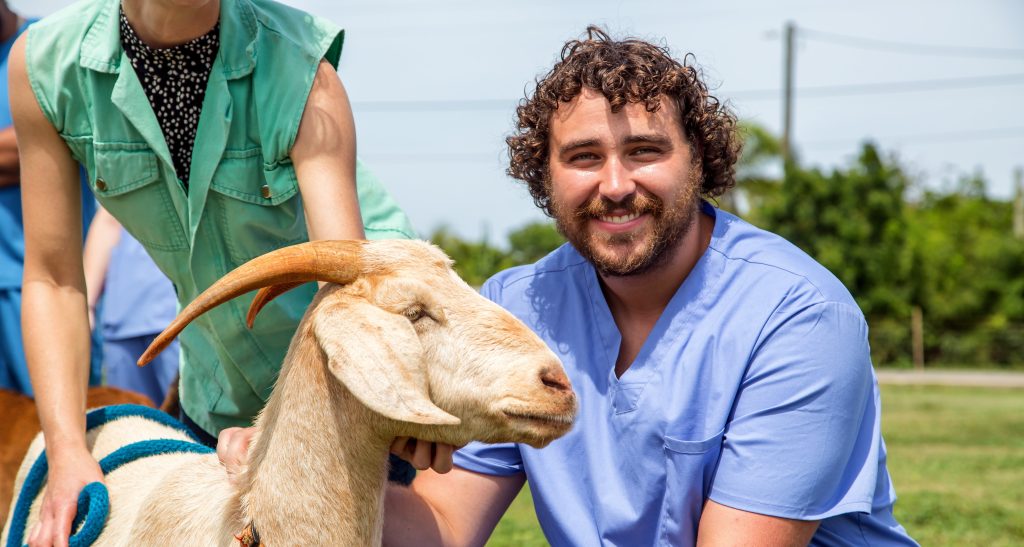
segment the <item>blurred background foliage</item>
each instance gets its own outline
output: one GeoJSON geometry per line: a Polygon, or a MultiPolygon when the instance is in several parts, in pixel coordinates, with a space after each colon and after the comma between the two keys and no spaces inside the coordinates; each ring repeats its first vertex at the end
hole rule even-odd
{"type": "MultiPolygon", "coordinates": [[[[719,199],[719,206],[790,240],[834,273],[851,291],[868,319],[875,365],[911,366],[913,316],[917,309],[923,361],[934,366],[1024,368],[1024,237],[1014,235],[1014,203],[989,197],[982,174],[965,174],[939,190],[916,181],[894,155],[888,155],[868,141],[848,165],[830,171],[801,167],[796,160],[781,169],[779,140],[762,128],[747,124],[743,129],[745,148],[737,173],[737,188],[719,199]]],[[[443,226],[430,237],[456,261],[456,270],[475,287],[503,268],[534,262],[564,242],[551,223],[531,223],[509,234],[504,243],[462,240],[443,226]]]]}

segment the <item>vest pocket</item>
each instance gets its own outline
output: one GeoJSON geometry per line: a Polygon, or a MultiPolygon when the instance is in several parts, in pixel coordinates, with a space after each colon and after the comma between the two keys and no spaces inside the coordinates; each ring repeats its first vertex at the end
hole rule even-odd
{"type": "Polygon", "coordinates": [[[236,265],[281,247],[305,241],[308,237],[301,200],[296,198],[298,187],[293,168],[290,163],[265,166],[260,148],[245,150],[226,150],[209,186],[213,192],[207,206],[216,217],[230,258],[236,265]]]}
{"type": "Polygon", "coordinates": [[[666,459],[666,484],[662,518],[661,536],[660,545],[693,545],[696,541],[697,526],[703,505],[709,493],[710,485],[720,453],[724,430],[707,439],[695,441],[682,440],[667,436],[664,437],[664,448],[666,459]]]}
{"type": "Polygon", "coordinates": [[[146,144],[126,143],[107,143],[95,142],[94,147],[94,170],[89,182],[98,201],[125,227],[127,231],[148,249],[163,251],[176,251],[188,247],[185,232],[170,196],[168,187],[161,175],[157,157],[146,144]]]}

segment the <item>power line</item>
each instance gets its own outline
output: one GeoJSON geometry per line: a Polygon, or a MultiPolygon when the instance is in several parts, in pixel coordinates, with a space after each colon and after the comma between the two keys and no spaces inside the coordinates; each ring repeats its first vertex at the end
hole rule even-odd
{"type": "Polygon", "coordinates": [[[353,108],[362,112],[409,112],[432,111],[478,111],[511,110],[519,103],[515,100],[493,99],[469,99],[465,100],[456,99],[452,100],[405,100],[383,101],[356,101],[352,103],[353,108]]]}
{"type": "MultiPolygon", "coordinates": [[[[899,93],[945,89],[960,89],[1024,84],[1024,73],[956,78],[852,84],[801,87],[794,89],[801,98],[821,98],[873,94],[899,93]]],[[[488,99],[472,100],[453,99],[446,100],[352,101],[354,111],[369,113],[432,112],[500,111],[510,111],[518,104],[518,100],[506,99],[488,99]]],[[[782,91],[778,89],[753,89],[722,93],[730,98],[749,100],[776,100],[782,91]]]]}
{"type": "Polygon", "coordinates": [[[507,155],[497,152],[409,152],[393,151],[365,154],[360,154],[361,158],[371,162],[381,161],[390,164],[452,163],[488,163],[501,164],[508,161],[507,155]]]}
{"type": "Polygon", "coordinates": [[[800,27],[800,38],[861,49],[896,52],[900,53],[920,55],[970,57],[998,58],[1024,60],[1024,49],[921,44],[867,38],[807,29],[800,27]]]}
{"type": "MultiPolygon", "coordinates": [[[[868,83],[864,84],[847,84],[801,87],[796,88],[796,92],[801,98],[820,97],[836,97],[856,95],[898,93],[947,89],[958,89],[1013,85],[1024,83],[1024,73],[969,77],[868,83]]],[[[777,100],[781,91],[777,89],[763,89],[759,90],[742,90],[726,94],[730,97],[752,100],[777,100]]]]}
{"type": "Polygon", "coordinates": [[[974,141],[1010,138],[1024,138],[1024,126],[1016,127],[994,128],[986,129],[899,135],[895,136],[867,136],[856,138],[814,141],[801,145],[805,147],[821,148],[846,147],[854,142],[875,141],[914,141],[908,144],[966,141],[970,140],[974,141]]]}

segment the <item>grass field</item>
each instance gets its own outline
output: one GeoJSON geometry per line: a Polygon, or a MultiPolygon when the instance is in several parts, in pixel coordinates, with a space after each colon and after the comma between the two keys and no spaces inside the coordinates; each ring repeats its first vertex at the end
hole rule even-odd
{"type": "MultiPolygon", "coordinates": [[[[911,386],[883,386],[883,431],[889,454],[889,466],[899,497],[895,510],[897,518],[923,546],[1024,546],[1024,390],[911,386]]],[[[547,545],[535,520],[528,489],[524,489],[498,527],[488,545],[498,547],[547,545]]]]}

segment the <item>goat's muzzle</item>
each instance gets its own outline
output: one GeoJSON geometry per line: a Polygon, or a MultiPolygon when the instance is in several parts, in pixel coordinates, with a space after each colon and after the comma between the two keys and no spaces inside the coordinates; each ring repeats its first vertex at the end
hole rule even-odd
{"type": "Polygon", "coordinates": [[[503,400],[496,408],[503,429],[512,432],[516,442],[522,442],[538,448],[545,446],[555,439],[564,435],[572,429],[577,411],[577,399],[565,374],[559,370],[553,369],[540,375],[543,386],[542,397],[524,400],[517,397],[503,400]]]}
{"type": "Polygon", "coordinates": [[[541,383],[547,388],[559,392],[565,392],[572,393],[572,388],[569,379],[563,371],[553,367],[548,367],[541,371],[540,376],[541,383]]]}

